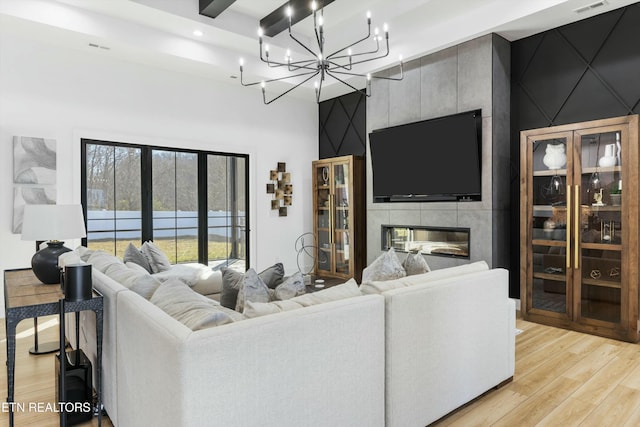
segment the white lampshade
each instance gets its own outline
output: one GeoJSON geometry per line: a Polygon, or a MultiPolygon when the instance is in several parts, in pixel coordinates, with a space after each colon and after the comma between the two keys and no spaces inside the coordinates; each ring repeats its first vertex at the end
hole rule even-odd
{"type": "Polygon", "coordinates": [[[86,237],[86,231],[84,221],[83,213],[81,205],[25,205],[23,220],[22,235],[21,240],[42,241],[52,240],[57,241],[63,241],[66,239],[70,239],[86,237]]]}

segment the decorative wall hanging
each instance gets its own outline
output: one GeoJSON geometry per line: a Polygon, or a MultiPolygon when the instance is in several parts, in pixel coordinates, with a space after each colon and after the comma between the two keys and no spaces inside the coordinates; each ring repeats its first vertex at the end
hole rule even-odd
{"type": "Polygon", "coordinates": [[[266,192],[273,195],[273,199],[271,201],[271,210],[278,210],[279,216],[287,216],[287,206],[292,206],[293,186],[291,183],[291,174],[286,171],[286,163],[282,162],[277,162],[277,169],[270,171],[270,179],[272,182],[266,184],[266,192]]]}
{"type": "Polygon", "coordinates": [[[56,204],[56,177],[57,167],[56,140],[35,137],[13,136],[14,164],[14,206],[12,232],[19,235],[22,231],[22,224],[25,204],[56,204]]]}

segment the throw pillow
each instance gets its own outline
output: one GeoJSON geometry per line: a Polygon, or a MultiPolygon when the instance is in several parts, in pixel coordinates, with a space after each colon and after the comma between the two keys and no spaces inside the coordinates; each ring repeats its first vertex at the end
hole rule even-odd
{"type": "Polygon", "coordinates": [[[142,273],[149,274],[149,270],[148,272],[145,268],[138,264],[133,262],[127,261],[129,262],[125,262],[125,264],[129,269],[142,273]]]}
{"type": "Polygon", "coordinates": [[[303,277],[301,272],[297,272],[285,280],[279,285],[275,289],[275,300],[286,300],[306,293],[306,290],[303,277]]]}
{"type": "Polygon", "coordinates": [[[244,274],[240,272],[227,268],[221,268],[222,276],[222,291],[220,297],[220,302],[222,306],[232,309],[235,309],[239,291],[242,285],[242,282],[244,278],[244,274]]]}
{"type": "Polygon", "coordinates": [[[267,303],[262,303],[247,301],[244,307],[243,313],[246,318],[252,318],[291,310],[301,308],[304,306],[290,300],[284,300],[282,301],[275,301],[267,303]]]}
{"type": "Polygon", "coordinates": [[[362,271],[362,283],[374,281],[390,280],[400,278],[406,276],[406,273],[396,254],[394,249],[390,248],[389,250],[381,255],[362,271]]]}
{"type": "Polygon", "coordinates": [[[284,274],[284,268],[282,263],[277,263],[258,273],[260,277],[269,288],[274,289],[283,282],[284,274]]]}
{"type": "Polygon", "coordinates": [[[95,268],[99,271],[103,273],[105,272],[107,268],[115,263],[124,265],[120,259],[115,256],[101,250],[97,250],[92,253],[87,260],[87,263],[92,264],[93,268],[95,268]]]}
{"type": "Polygon", "coordinates": [[[151,302],[176,319],[194,331],[233,322],[233,320],[216,302],[194,292],[184,283],[176,279],[170,279],[159,286],[155,293],[151,298],[151,302]]]}
{"type": "Polygon", "coordinates": [[[125,263],[130,262],[137,264],[145,269],[147,273],[152,273],[151,267],[148,260],[142,252],[138,249],[130,242],[125,250],[123,260],[125,263]]]}
{"type": "MultiPolygon", "coordinates": [[[[222,290],[220,298],[221,305],[235,310],[237,303],[238,293],[242,287],[244,277],[243,273],[227,268],[222,268],[222,290]]],[[[259,273],[258,275],[267,286],[268,288],[273,289],[283,282],[282,281],[284,274],[284,268],[282,263],[277,263],[259,273]]]]}
{"type": "Polygon", "coordinates": [[[431,271],[424,257],[421,253],[417,252],[418,253],[409,253],[404,261],[402,265],[406,272],[406,276],[421,274],[431,271]]]}
{"type": "Polygon", "coordinates": [[[146,258],[150,266],[152,273],[156,273],[169,270],[171,268],[171,264],[169,260],[160,248],[159,248],[151,241],[146,241],[142,246],[141,251],[146,258]]]}
{"type": "Polygon", "coordinates": [[[235,311],[242,313],[244,309],[244,305],[246,301],[257,302],[269,302],[271,299],[270,290],[264,282],[253,269],[249,269],[244,275],[241,288],[238,295],[235,311]]]}

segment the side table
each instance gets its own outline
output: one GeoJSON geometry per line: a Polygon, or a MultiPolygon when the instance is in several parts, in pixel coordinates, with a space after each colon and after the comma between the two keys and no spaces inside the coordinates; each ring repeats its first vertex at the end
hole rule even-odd
{"type": "MultiPolygon", "coordinates": [[[[36,278],[31,269],[4,270],[4,288],[7,348],[7,382],[10,426],[13,427],[14,423],[13,403],[14,399],[16,332],[16,325],[24,319],[59,314],[59,300],[64,297],[59,285],[44,285],[36,278]]],[[[101,364],[102,358],[103,301],[103,296],[94,290],[92,298],[88,300],[76,302],[66,302],[64,311],[68,313],[89,310],[96,312],[97,359],[96,364],[96,389],[97,399],[96,408],[98,415],[98,425],[101,426],[102,416],[102,368],[101,364]]]]}

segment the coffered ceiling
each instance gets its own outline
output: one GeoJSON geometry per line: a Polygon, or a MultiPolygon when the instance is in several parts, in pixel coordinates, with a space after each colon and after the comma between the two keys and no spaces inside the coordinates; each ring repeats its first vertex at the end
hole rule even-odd
{"type": "MultiPolygon", "coordinates": [[[[259,61],[257,35],[259,21],[283,4],[286,0],[236,0],[215,19],[199,15],[199,0],[0,0],[0,37],[5,33],[15,33],[47,43],[83,50],[158,67],[239,84],[239,59],[244,58],[246,79],[257,80],[279,77],[277,70],[270,69],[259,61]],[[202,35],[193,35],[197,29],[202,35]]],[[[391,53],[387,58],[365,64],[358,72],[374,72],[397,63],[399,53],[407,61],[491,32],[497,33],[511,41],[633,3],[638,0],[606,0],[602,6],[588,8],[579,14],[574,10],[594,4],[595,0],[335,0],[324,9],[325,29],[328,51],[346,45],[366,35],[366,11],[372,12],[372,27],[389,24],[391,53]]],[[[292,49],[294,57],[305,54],[290,39],[285,31],[273,37],[265,37],[274,58],[284,58],[285,49],[292,49]]],[[[297,37],[310,43],[313,39],[311,19],[307,17],[292,28],[297,37]]],[[[346,85],[326,83],[325,98],[345,93],[346,85]]],[[[313,88],[310,84],[291,93],[313,101],[313,88]]],[[[353,85],[363,87],[365,83],[354,80],[353,85]]]]}

